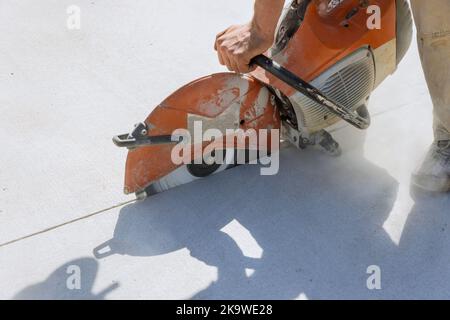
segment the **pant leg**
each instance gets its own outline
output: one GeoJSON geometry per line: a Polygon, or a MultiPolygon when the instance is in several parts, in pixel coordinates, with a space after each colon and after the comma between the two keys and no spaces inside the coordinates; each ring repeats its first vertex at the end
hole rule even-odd
{"type": "Polygon", "coordinates": [[[436,140],[445,140],[450,139],[450,0],[411,0],[411,4],[418,33],[417,37],[421,60],[428,86],[434,106],[434,129],[436,140]]]}

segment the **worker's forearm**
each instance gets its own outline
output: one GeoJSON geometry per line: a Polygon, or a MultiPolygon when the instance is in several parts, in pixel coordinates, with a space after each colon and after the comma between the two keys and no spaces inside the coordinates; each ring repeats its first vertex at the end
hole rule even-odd
{"type": "Polygon", "coordinates": [[[261,35],[269,41],[273,40],[278,21],[282,12],[285,0],[255,0],[254,11],[254,15],[252,21],[252,27],[256,29],[261,35]]]}

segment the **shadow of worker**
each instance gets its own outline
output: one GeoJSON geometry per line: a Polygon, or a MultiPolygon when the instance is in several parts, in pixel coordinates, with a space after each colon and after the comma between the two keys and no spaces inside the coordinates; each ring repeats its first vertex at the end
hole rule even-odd
{"type": "Polygon", "coordinates": [[[119,284],[114,284],[107,288],[96,294],[92,292],[93,286],[98,270],[98,262],[92,258],[80,258],[66,263],[55,270],[43,281],[25,288],[15,295],[13,299],[22,300],[33,300],[37,299],[42,300],[85,300],[104,299],[106,295],[117,288],[119,284]]]}
{"type": "MultiPolygon", "coordinates": [[[[378,297],[367,291],[366,283],[368,266],[379,263],[385,256],[395,253],[396,247],[382,228],[396,198],[398,184],[387,172],[365,159],[363,155],[363,135],[352,135],[344,134],[344,155],[339,158],[332,158],[314,150],[299,151],[294,148],[283,149],[280,155],[280,172],[273,176],[260,176],[260,166],[242,166],[155,196],[144,202],[128,205],[122,209],[112,239],[93,250],[96,257],[103,258],[113,254],[140,256],[151,256],[162,255],[184,248],[188,249],[192,257],[217,268],[217,280],[199,292],[190,294],[193,299],[294,299],[303,293],[312,299],[378,297]],[[245,255],[241,235],[245,233],[250,234],[261,250],[261,256],[245,255]],[[242,227],[235,235],[223,230],[232,223],[242,227]]],[[[192,278],[186,275],[186,284],[179,287],[187,287],[192,278]]],[[[184,270],[173,270],[178,273],[184,270]]]]}

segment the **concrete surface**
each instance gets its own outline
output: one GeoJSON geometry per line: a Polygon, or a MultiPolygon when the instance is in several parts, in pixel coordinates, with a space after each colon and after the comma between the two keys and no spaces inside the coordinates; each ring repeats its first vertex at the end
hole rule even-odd
{"type": "Polygon", "coordinates": [[[0,247],[0,298],[177,299],[233,298],[306,299],[450,298],[450,195],[433,196],[412,192],[409,185],[410,173],[419,162],[431,141],[431,107],[415,44],[396,73],[373,94],[370,108],[374,118],[372,127],[364,133],[340,124],[334,133],[344,148],[344,155],[336,160],[314,150],[300,151],[290,148],[281,153],[281,171],[277,176],[261,177],[257,166],[241,167],[154,197],[142,203],[124,203],[133,199],[121,194],[125,152],[114,147],[110,140],[113,134],[127,132],[132,124],[143,119],[157,103],[181,85],[200,76],[223,70],[217,63],[212,47],[215,34],[231,24],[245,21],[250,17],[252,1],[229,0],[225,2],[201,0],[180,1],[58,0],[2,0],[0,4],[0,141],[0,244],[65,223],[62,227],[0,247]],[[382,289],[373,291],[366,289],[366,268],[377,264],[382,270],[382,289]],[[66,29],[67,7],[74,4],[81,8],[81,30],[66,29]],[[81,269],[81,290],[67,290],[66,282],[74,265],[81,269]],[[70,221],[96,212],[102,213],[74,222],[70,221]]]}

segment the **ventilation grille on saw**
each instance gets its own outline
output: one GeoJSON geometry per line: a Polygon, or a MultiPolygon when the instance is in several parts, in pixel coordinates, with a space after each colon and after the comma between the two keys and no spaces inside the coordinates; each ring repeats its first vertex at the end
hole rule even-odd
{"type": "MultiPolygon", "coordinates": [[[[328,96],[345,107],[353,110],[362,105],[370,95],[374,87],[375,75],[375,69],[372,54],[367,50],[363,50],[367,53],[355,61],[355,57],[349,57],[347,63],[344,59],[339,65],[332,68],[337,70],[333,70],[325,72],[328,76],[324,80],[322,75],[312,83],[324,92],[328,96]]],[[[320,105],[301,94],[295,94],[292,98],[297,115],[300,121],[299,125],[312,131],[321,129],[336,122],[338,120],[336,116],[320,105]]]]}

